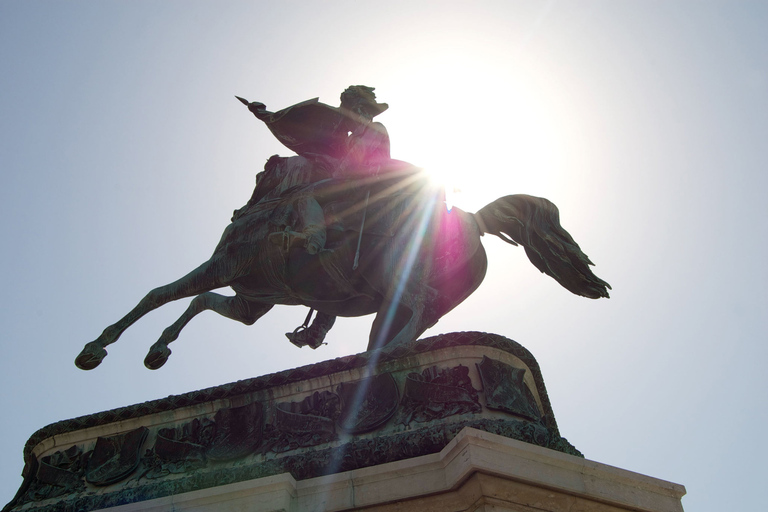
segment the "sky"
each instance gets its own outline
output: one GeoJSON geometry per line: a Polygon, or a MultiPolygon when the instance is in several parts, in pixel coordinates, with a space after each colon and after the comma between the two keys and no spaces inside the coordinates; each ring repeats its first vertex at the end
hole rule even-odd
{"type": "Polygon", "coordinates": [[[320,349],[297,349],[284,338],[306,315],[306,308],[279,306],[249,327],[208,312],[195,318],[171,347],[174,353],[162,369],[150,372],[141,363],[150,346],[187,306],[188,299],[172,303],[146,316],[126,332],[97,369],[84,373],[72,363],[84,345],[133,307],[150,289],[174,281],[209,258],[233,212],[250,198],[256,174],[271,154],[290,154],[233,96],[238,95],[276,110],[313,97],[336,106],[340,92],[351,84],[369,84],[390,108],[378,118],[389,130],[393,157],[419,165],[449,181],[455,205],[472,212],[503,195],[525,193],[548,198],[559,206],[562,223],[596,264],[595,273],[613,285],[612,298],[594,301],[573,295],[530,265],[522,250],[486,235],[489,272],[479,290],[424,335],[475,330],[496,333],[522,343],[539,361],[561,434],[592,460],[687,486],[686,511],[762,510],[768,446],[759,439],[768,420],[767,317],[768,185],[768,2],[523,1],[252,2],[230,1],[4,1],[0,4],[0,272],[4,293],[0,301],[1,506],[11,500],[21,482],[23,444],[36,430],[57,421],[266,374],[364,351],[372,318],[339,319],[320,349]]]}

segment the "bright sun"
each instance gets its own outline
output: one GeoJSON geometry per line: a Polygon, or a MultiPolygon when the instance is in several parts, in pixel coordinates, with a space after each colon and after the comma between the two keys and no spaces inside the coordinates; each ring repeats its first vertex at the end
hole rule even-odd
{"type": "Polygon", "coordinates": [[[466,48],[455,48],[447,62],[417,63],[407,70],[409,84],[422,84],[423,90],[412,87],[393,89],[381,86],[382,99],[390,104],[391,110],[383,115],[381,120],[387,127],[391,138],[393,158],[405,160],[427,171],[436,182],[444,186],[448,203],[469,211],[475,211],[501,196],[520,193],[545,196],[552,193],[553,179],[563,186],[562,172],[569,167],[567,141],[573,139],[573,131],[584,128],[570,109],[560,84],[553,80],[541,81],[534,78],[536,73],[525,65],[507,66],[477,58],[478,53],[471,54],[466,48]]]}
{"type": "Polygon", "coordinates": [[[483,126],[482,131],[471,125],[463,124],[456,119],[441,119],[437,115],[432,127],[418,132],[406,129],[404,134],[391,127],[390,132],[393,142],[393,157],[405,160],[424,169],[436,183],[444,187],[448,206],[456,206],[469,211],[475,211],[500,196],[518,193],[535,194],[545,188],[547,177],[552,175],[552,169],[559,166],[553,141],[544,130],[538,130],[535,121],[518,118],[514,122],[491,116],[481,120],[483,126]]]}

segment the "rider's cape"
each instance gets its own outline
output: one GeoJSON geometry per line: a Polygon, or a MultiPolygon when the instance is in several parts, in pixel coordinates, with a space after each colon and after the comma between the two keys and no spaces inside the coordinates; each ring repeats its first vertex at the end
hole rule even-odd
{"type": "Polygon", "coordinates": [[[320,102],[316,97],[270,114],[261,118],[276,138],[285,146],[298,154],[326,155],[337,158],[342,154],[347,134],[345,126],[350,120],[349,116],[342,110],[320,102]]]}

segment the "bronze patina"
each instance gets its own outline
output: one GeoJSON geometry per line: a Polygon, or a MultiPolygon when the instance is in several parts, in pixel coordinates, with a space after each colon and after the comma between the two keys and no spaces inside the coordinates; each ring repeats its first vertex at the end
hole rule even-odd
{"type": "Polygon", "coordinates": [[[509,195],[496,200],[473,214],[457,208],[445,209],[443,194],[418,167],[391,158],[388,133],[382,124],[372,120],[389,106],[377,102],[372,87],[352,86],[342,93],[340,107],[326,105],[314,99],[271,113],[264,104],[239,98],[296,157],[272,156],[258,176],[254,194],[245,206],[236,210],[211,258],[179,280],[151,291],[126,316],[107,328],[75,358],[80,369],[94,369],[107,354],[105,347],[115,342],[128,327],[149,312],[169,302],[186,297],[195,297],[183,315],[164,331],[145,359],[145,366],[155,370],[165,363],[171,352],[168,346],[195,315],[207,309],[250,326],[276,304],[309,306],[318,312],[316,319],[287,335],[295,345],[317,347],[337,316],[350,317],[375,314],[367,349],[412,342],[475,291],[485,276],[487,259],[479,238],[488,232],[513,245],[522,245],[532,263],[571,292],[590,298],[608,297],[609,285],[591,273],[591,262],[560,223],[557,207],[546,199],[523,195],[509,195]],[[224,296],[211,291],[229,285],[236,295],[224,296]]]}

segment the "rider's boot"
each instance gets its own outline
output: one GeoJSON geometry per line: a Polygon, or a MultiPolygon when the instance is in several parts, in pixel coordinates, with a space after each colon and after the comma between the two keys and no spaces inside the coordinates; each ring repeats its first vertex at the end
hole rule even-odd
{"type": "Polygon", "coordinates": [[[289,341],[298,347],[309,346],[313,349],[317,348],[322,344],[328,332],[335,322],[336,317],[318,312],[311,325],[305,329],[298,329],[294,332],[285,334],[289,341]]]}

